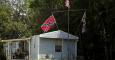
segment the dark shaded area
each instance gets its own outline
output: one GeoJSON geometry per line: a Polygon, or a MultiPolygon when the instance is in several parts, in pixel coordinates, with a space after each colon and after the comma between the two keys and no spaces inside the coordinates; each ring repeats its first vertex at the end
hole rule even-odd
{"type": "Polygon", "coordinates": [[[0,60],[6,60],[6,56],[4,55],[0,55],[0,60]]]}

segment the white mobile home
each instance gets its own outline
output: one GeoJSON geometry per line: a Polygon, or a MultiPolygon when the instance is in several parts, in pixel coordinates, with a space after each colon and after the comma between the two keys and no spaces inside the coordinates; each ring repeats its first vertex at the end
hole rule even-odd
{"type": "Polygon", "coordinates": [[[33,36],[31,40],[30,49],[30,54],[31,54],[30,56],[31,60],[76,60],[77,54],[77,45],[78,37],[72,35],[67,33],[60,30],[56,31],[45,33],[38,35],[33,36]]]}

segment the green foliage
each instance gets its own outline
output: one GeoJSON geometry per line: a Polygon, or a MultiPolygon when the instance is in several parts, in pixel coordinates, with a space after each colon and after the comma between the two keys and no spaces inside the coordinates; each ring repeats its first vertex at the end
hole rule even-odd
{"type": "MultiPolygon", "coordinates": [[[[11,7],[14,7],[7,4],[3,4],[1,5],[0,6],[0,38],[3,39],[11,39],[15,38],[30,37],[32,35],[31,30],[29,28],[28,21],[28,17],[26,16],[20,15],[16,13],[19,11],[15,12],[14,8],[11,7]]],[[[20,12],[18,13],[24,13],[22,10],[22,8],[20,8],[20,12]]],[[[24,8],[26,7],[24,6],[23,6],[24,8]]]]}

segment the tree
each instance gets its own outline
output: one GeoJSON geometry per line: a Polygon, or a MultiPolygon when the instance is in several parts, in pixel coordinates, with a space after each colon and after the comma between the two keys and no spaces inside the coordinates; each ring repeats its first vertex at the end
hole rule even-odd
{"type": "Polygon", "coordinates": [[[18,2],[20,3],[15,3],[16,1],[14,2],[12,1],[8,1],[9,4],[5,4],[5,3],[0,6],[0,10],[1,14],[0,13],[1,18],[0,22],[1,20],[1,30],[0,28],[1,34],[1,39],[11,39],[15,38],[30,37],[31,35],[31,30],[29,29],[29,25],[28,18],[26,14],[27,14],[27,10],[25,9],[27,9],[25,4],[27,4],[23,1],[17,1],[18,2]]]}
{"type": "MultiPolygon", "coordinates": [[[[10,39],[15,39],[19,38],[30,37],[31,35],[31,30],[29,28],[29,22],[27,21],[28,19],[27,12],[26,8],[27,10],[26,6],[28,5],[25,3],[25,0],[21,2],[20,1],[16,1],[14,2],[13,0],[0,0],[0,40],[3,39],[1,40],[10,39]],[[15,2],[18,2],[20,3],[16,3],[16,4],[15,6],[15,2]],[[24,2],[24,4],[21,3],[24,2]]],[[[3,43],[0,42],[0,60],[3,59],[1,60],[5,60],[5,55],[3,51],[3,43]]]]}

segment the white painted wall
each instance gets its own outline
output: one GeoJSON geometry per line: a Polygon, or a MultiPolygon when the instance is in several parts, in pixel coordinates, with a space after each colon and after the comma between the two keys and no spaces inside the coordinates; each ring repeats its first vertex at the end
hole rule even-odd
{"type": "Polygon", "coordinates": [[[50,56],[49,57],[49,58],[53,58],[53,55],[55,51],[54,48],[54,43],[52,39],[48,39],[40,38],[41,39],[40,42],[39,51],[39,55],[40,59],[45,59],[46,55],[50,56]]]}
{"type": "Polygon", "coordinates": [[[39,36],[35,35],[37,36],[33,36],[31,40],[31,41],[30,45],[31,43],[30,48],[30,59],[33,60],[38,60],[39,56],[38,58],[39,52],[39,39],[40,41],[39,36]]]}
{"type": "Polygon", "coordinates": [[[73,59],[75,56],[75,49],[76,51],[75,46],[75,40],[64,40],[63,44],[64,42],[63,47],[63,56],[65,60],[67,60],[69,58],[69,60],[73,60],[73,59]],[[70,57],[68,57],[68,56],[69,56],[70,57]]]}
{"type": "Polygon", "coordinates": [[[63,49],[62,52],[55,52],[55,44],[57,40],[62,41],[62,39],[58,39],[46,38],[40,38],[37,34],[37,36],[32,37],[31,46],[31,54],[30,52],[32,60],[36,60],[40,59],[38,60],[43,59],[43,60],[47,57],[45,56],[48,55],[50,60],[52,59],[57,60],[61,60],[62,59],[67,60],[68,58],[69,55],[69,60],[75,60],[73,59],[75,56],[75,50],[78,50],[76,49],[75,48],[75,40],[63,40],[62,49],[63,49]]]}

